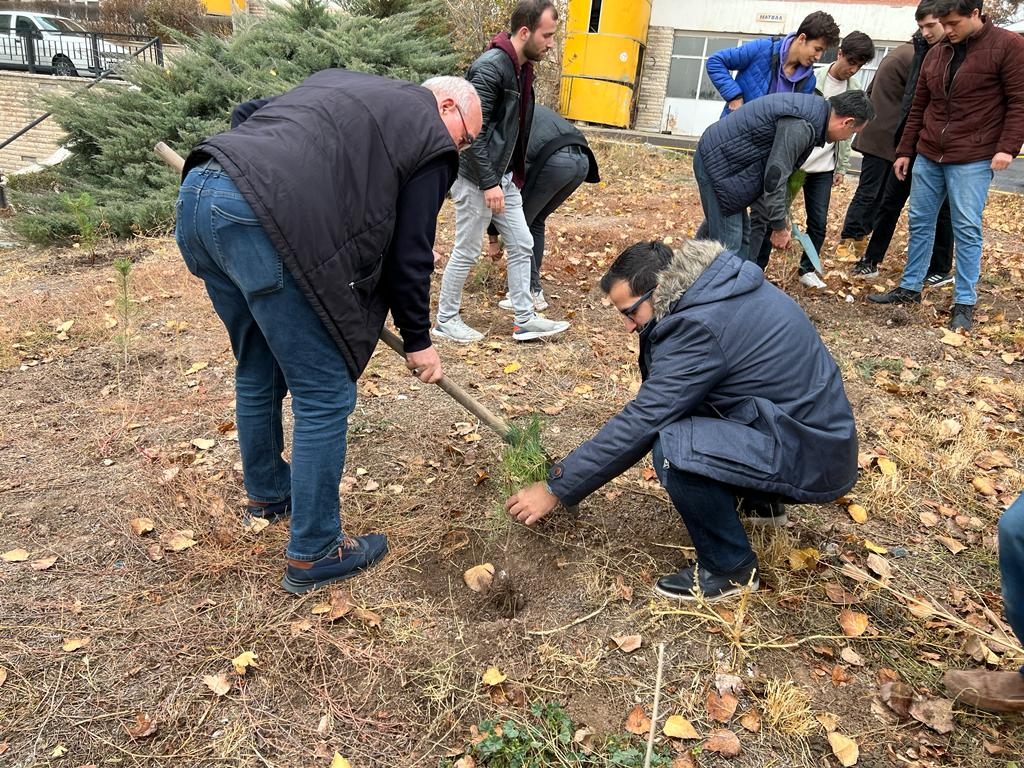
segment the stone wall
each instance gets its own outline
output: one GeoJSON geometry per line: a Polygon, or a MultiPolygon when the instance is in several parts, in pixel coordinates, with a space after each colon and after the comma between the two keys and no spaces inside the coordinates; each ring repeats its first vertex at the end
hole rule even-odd
{"type": "MultiPolygon", "coordinates": [[[[56,92],[65,92],[75,87],[82,87],[87,81],[80,78],[68,78],[0,70],[0,141],[4,140],[47,111],[44,96],[56,92]]],[[[58,149],[65,135],[55,121],[48,119],[14,142],[0,150],[0,170],[9,173],[48,157],[58,149]]]]}
{"type": "Polygon", "coordinates": [[[659,132],[663,131],[662,118],[665,98],[666,94],[674,35],[674,30],[670,27],[651,26],[648,31],[647,44],[638,100],[637,114],[635,128],[642,131],[659,132]]]}

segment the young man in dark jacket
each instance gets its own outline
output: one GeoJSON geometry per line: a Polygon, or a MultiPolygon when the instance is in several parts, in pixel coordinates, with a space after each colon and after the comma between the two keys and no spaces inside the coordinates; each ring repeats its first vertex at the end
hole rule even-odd
{"type": "MultiPolygon", "coordinates": [[[[892,172],[892,165],[913,98],[922,62],[929,50],[944,38],[945,33],[935,13],[935,0],[925,0],[916,8],[915,16],[919,30],[910,41],[889,53],[879,66],[868,92],[877,117],[856,136],[853,145],[863,156],[859,185],[847,211],[841,235],[860,258],[852,270],[852,276],[863,279],[875,278],[890,244],[900,216],[910,194],[911,178],[909,173],[900,181],[892,172]]],[[[948,198],[939,209],[935,241],[925,284],[935,288],[953,281],[950,273],[953,254],[952,228],[948,198]]]]}
{"type": "Polygon", "coordinates": [[[888,292],[869,296],[870,301],[883,304],[920,302],[935,236],[935,223],[942,200],[949,197],[955,245],[954,299],[949,326],[952,330],[971,330],[982,255],[982,215],[993,174],[1007,168],[1024,143],[1024,37],[996,27],[982,13],[982,0],[938,0],[935,11],[946,32],[946,40],[936,45],[923,60],[915,96],[893,165],[896,178],[905,179],[913,158],[913,182],[910,194],[908,259],[899,286],[888,292]]]}
{"type": "Polygon", "coordinates": [[[719,241],[742,258],[754,260],[767,233],[774,247],[785,248],[790,241],[791,233],[786,204],[788,178],[808,157],[813,147],[848,139],[874,115],[873,110],[862,90],[851,90],[828,99],[809,94],[771,94],[750,102],[707,128],[698,143],[693,165],[705,219],[698,231],[698,237],[719,241]],[[747,206],[752,206],[756,226],[752,228],[747,206]]]}
{"type": "MultiPolygon", "coordinates": [[[[600,179],[597,161],[584,135],[570,122],[552,110],[542,105],[536,105],[527,149],[525,182],[522,191],[524,216],[533,238],[531,273],[531,289],[535,311],[542,311],[548,306],[540,281],[540,270],[544,256],[546,219],[584,182],[597,183],[600,179]]],[[[496,259],[500,254],[497,230],[492,223],[488,230],[489,240],[488,255],[496,259]]],[[[506,296],[498,305],[503,309],[514,309],[510,298],[506,296]]]]}
{"type": "Polygon", "coordinates": [[[378,561],[387,551],[384,535],[345,536],[340,523],[338,486],[346,452],[347,418],[355,405],[356,381],[367,364],[390,309],[403,336],[407,366],[422,382],[437,382],[444,373],[429,335],[429,291],[437,213],[457,173],[458,149],[469,146],[482,124],[479,100],[471,84],[458,77],[432,78],[424,86],[333,68],[316,73],[285,94],[268,101],[232,130],[204,140],[187,157],[178,201],[176,239],[189,270],[204,281],[213,306],[226,327],[236,359],[236,419],[249,515],[276,521],[292,513],[283,588],[296,594],[348,577],[378,561]],[[290,391],[294,423],[290,465],[283,457],[282,400],[290,391]]]}
{"type": "Polygon", "coordinates": [[[640,369],[643,380],[636,397],[606,423],[597,434],[551,468],[548,481],[527,486],[506,500],[506,509],[517,520],[530,526],[559,504],[574,505],[652,451],[655,470],[683,520],[696,550],[697,564],[657,580],[656,593],[677,600],[718,599],[758,585],[757,560],[737,515],[737,504],[825,503],[851,489],[857,477],[857,439],[853,415],[838,369],[807,316],[793,300],[765,280],[761,270],[712,241],[689,240],[675,253],[661,242],[639,243],[620,254],[600,283],[621,316],[626,330],[640,334],[640,369]]]}
{"type": "Polygon", "coordinates": [[[567,322],[550,320],[536,314],[530,283],[533,241],[524,216],[521,191],[525,178],[525,159],[534,104],[533,67],[553,47],[558,15],[554,4],[548,0],[519,0],[511,14],[511,32],[498,33],[488,49],[471,66],[466,76],[480,94],[484,127],[460,160],[459,176],[451,190],[455,209],[455,243],[441,281],[434,337],[467,344],[482,339],[484,335],[464,322],[460,314],[463,289],[470,270],[479,257],[486,229],[492,219],[506,243],[508,292],[514,311],[513,340],[524,341],[560,334],[570,326],[567,322]]]}
{"type": "Polygon", "coordinates": [[[775,37],[753,40],[736,47],[725,48],[712,54],[706,62],[706,73],[726,102],[722,116],[735,111],[742,105],[767,94],[778,93],[813,93],[815,88],[814,65],[828,49],[836,47],[840,39],[840,31],[832,16],[822,11],[815,11],[807,16],[796,31],[781,38],[775,37]]]}

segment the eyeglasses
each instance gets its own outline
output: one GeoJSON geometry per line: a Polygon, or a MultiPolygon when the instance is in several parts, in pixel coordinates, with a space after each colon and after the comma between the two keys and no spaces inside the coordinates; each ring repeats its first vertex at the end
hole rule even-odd
{"type": "Polygon", "coordinates": [[[639,309],[641,305],[652,297],[655,288],[652,288],[640,296],[635,302],[625,309],[619,309],[620,313],[631,320],[635,321],[634,316],[639,309]]]}
{"type": "Polygon", "coordinates": [[[469,132],[461,109],[457,104],[453,104],[459,115],[463,130],[463,135],[456,148],[461,151],[471,145],[476,137],[469,132]]]}

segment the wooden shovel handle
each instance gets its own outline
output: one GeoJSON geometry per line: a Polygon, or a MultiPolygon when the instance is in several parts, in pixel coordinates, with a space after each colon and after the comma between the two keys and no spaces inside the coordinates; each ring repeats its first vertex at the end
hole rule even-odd
{"type": "Polygon", "coordinates": [[[155,145],[154,150],[159,157],[169,166],[180,174],[184,167],[184,158],[162,141],[155,145]]]}

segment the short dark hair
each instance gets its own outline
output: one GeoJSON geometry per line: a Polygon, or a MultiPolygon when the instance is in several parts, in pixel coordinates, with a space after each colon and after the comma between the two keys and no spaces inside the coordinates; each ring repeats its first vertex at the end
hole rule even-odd
{"type": "Polygon", "coordinates": [[[915,21],[921,21],[928,16],[937,16],[936,11],[937,0],[922,0],[917,7],[915,14],[915,21]]]}
{"type": "Polygon", "coordinates": [[[862,125],[875,118],[875,111],[866,94],[860,90],[848,90],[835,96],[828,98],[832,112],[841,117],[853,117],[855,125],[862,125]]]}
{"type": "Polygon", "coordinates": [[[549,0],[519,0],[514,7],[510,19],[510,32],[514,35],[519,29],[526,27],[531,33],[535,31],[544,12],[550,8],[555,20],[558,21],[558,10],[554,3],[549,0]]]}
{"type": "Polygon", "coordinates": [[[936,0],[934,16],[941,17],[951,13],[955,13],[961,16],[970,16],[975,10],[982,11],[982,0],[936,0]]]}
{"type": "Polygon", "coordinates": [[[796,32],[797,36],[803,34],[807,40],[825,39],[829,48],[836,47],[840,40],[840,29],[831,15],[822,11],[816,11],[809,14],[800,25],[796,32]]]}
{"type": "Polygon", "coordinates": [[[632,295],[640,296],[658,285],[657,274],[665,268],[673,258],[673,251],[663,241],[641,241],[623,250],[602,277],[600,283],[601,290],[607,295],[617,282],[627,281],[632,295]]]}
{"type": "Polygon", "coordinates": [[[871,38],[866,33],[855,31],[847,35],[839,44],[839,48],[848,62],[862,65],[871,61],[875,56],[875,47],[871,38]]]}

